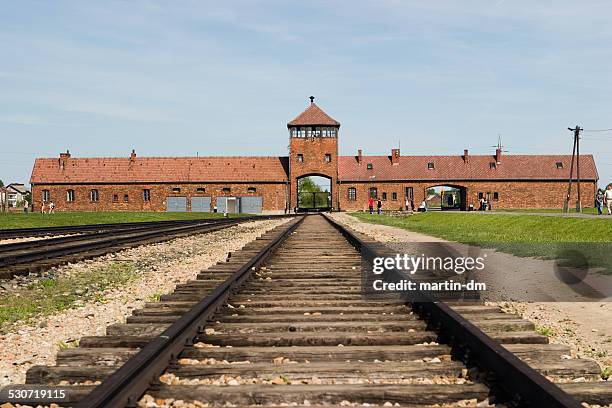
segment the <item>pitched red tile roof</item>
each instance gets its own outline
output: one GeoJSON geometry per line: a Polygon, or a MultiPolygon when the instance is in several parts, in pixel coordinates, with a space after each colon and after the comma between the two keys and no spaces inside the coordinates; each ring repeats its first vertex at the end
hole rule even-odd
{"type": "Polygon", "coordinates": [[[288,126],[322,125],[323,126],[339,126],[341,124],[327,114],[313,102],[307,107],[307,108],[294,119],[288,123],[288,126]]]}
{"type": "MultiPolygon", "coordinates": [[[[402,156],[396,165],[392,165],[390,156],[363,156],[360,165],[355,156],[339,156],[339,179],[344,182],[349,181],[431,180],[527,180],[531,179],[544,180],[568,180],[571,160],[571,156],[565,155],[502,155],[500,164],[494,169],[490,168],[490,163],[495,161],[495,155],[470,155],[467,164],[461,155],[456,156],[402,156]],[[559,170],[555,164],[560,161],[564,166],[559,170]],[[433,169],[427,169],[430,162],[435,164],[433,169]],[[372,163],[372,170],[367,169],[367,163],[372,163]]],[[[598,175],[593,155],[581,155],[580,160],[581,179],[588,180],[598,180],[598,175]]],[[[576,168],[573,173],[576,177],[576,168]]]]}
{"type": "Polygon", "coordinates": [[[285,182],[288,178],[288,157],[136,157],[132,162],[129,157],[121,158],[72,158],[67,159],[65,167],[61,169],[58,158],[39,158],[35,160],[30,182],[34,184],[49,183],[117,183],[158,182],[285,182]]]}

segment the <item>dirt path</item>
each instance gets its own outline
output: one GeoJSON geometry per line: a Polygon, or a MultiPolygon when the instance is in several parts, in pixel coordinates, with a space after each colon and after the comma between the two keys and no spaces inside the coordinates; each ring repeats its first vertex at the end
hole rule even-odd
{"type": "MultiPolygon", "coordinates": [[[[521,302],[499,301],[494,303],[499,304],[505,309],[515,312],[532,321],[551,338],[551,342],[571,345],[578,356],[593,358],[603,367],[612,366],[612,303],[600,301],[546,302],[521,302]]],[[[569,292],[563,294],[562,299],[569,300],[574,294],[578,300],[582,297],[557,279],[554,273],[554,262],[530,258],[522,258],[490,250],[475,249],[488,254],[491,268],[487,268],[487,276],[480,277],[488,284],[489,290],[495,291],[497,295],[503,294],[510,298],[514,295],[518,298],[525,298],[551,292],[560,294],[564,290],[569,292]]],[[[379,241],[384,242],[398,251],[410,247],[410,243],[438,242],[445,243],[450,242],[438,238],[390,226],[365,223],[347,214],[335,213],[333,217],[340,222],[379,241]]],[[[594,274],[595,278],[590,284],[596,288],[600,288],[602,284],[610,284],[611,277],[607,276],[597,280],[598,274],[594,274]]]]}

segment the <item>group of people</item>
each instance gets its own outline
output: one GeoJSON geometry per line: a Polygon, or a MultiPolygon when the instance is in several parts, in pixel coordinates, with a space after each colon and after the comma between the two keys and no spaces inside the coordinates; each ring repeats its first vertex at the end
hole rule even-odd
{"type": "MultiPolygon", "coordinates": [[[[370,197],[368,201],[368,205],[370,214],[373,214],[374,212],[374,198],[372,197],[370,197]]],[[[382,202],[379,198],[376,203],[377,210],[377,214],[380,215],[382,212],[382,202]]]]}
{"type": "Polygon", "coordinates": [[[595,204],[599,215],[602,215],[604,206],[607,207],[607,211],[608,215],[612,215],[612,184],[609,184],[606,190],[598,189],[595,199],[595,204]]]}
{"type": "Polygon", "coordinates": [[[486,199],[488,198],[485,197],[483,196],[479,198],[479,209],[480,211],[484,211],[491,210],[492,208],[490,201],[486,199]]]}
{"type": "Polygon", "coordinates": [[[41,201],[41,213],[44,214],[50,214],[54,213],[54,210],[55,206],[52,200],[49,202],[41,201]]]}

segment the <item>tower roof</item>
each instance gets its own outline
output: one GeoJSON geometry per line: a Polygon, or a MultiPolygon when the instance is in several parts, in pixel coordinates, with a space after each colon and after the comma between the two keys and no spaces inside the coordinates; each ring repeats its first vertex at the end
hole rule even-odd
{"type": "Polygon", "coordinates": [[[340,123],[331,117],[327,114],[319,107],[314,102],[314,97],[310,97],[311,101],[310,105],[301,113],[295,118],[287,124],[288,127],[293,126],[310,126],[314,125],[333,126],[340,126],[340,123]]]}

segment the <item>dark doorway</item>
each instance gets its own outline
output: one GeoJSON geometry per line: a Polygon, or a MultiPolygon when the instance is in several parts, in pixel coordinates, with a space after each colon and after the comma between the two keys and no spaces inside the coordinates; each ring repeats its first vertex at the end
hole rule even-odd
{"type": "Polygon", "coordinates": [[[331,179],[323,176],[306,176],[297,179],[297,199],[298,206],[297,210],[301,212],[314,211],[327,211],[331,210],[331,179]]]}

